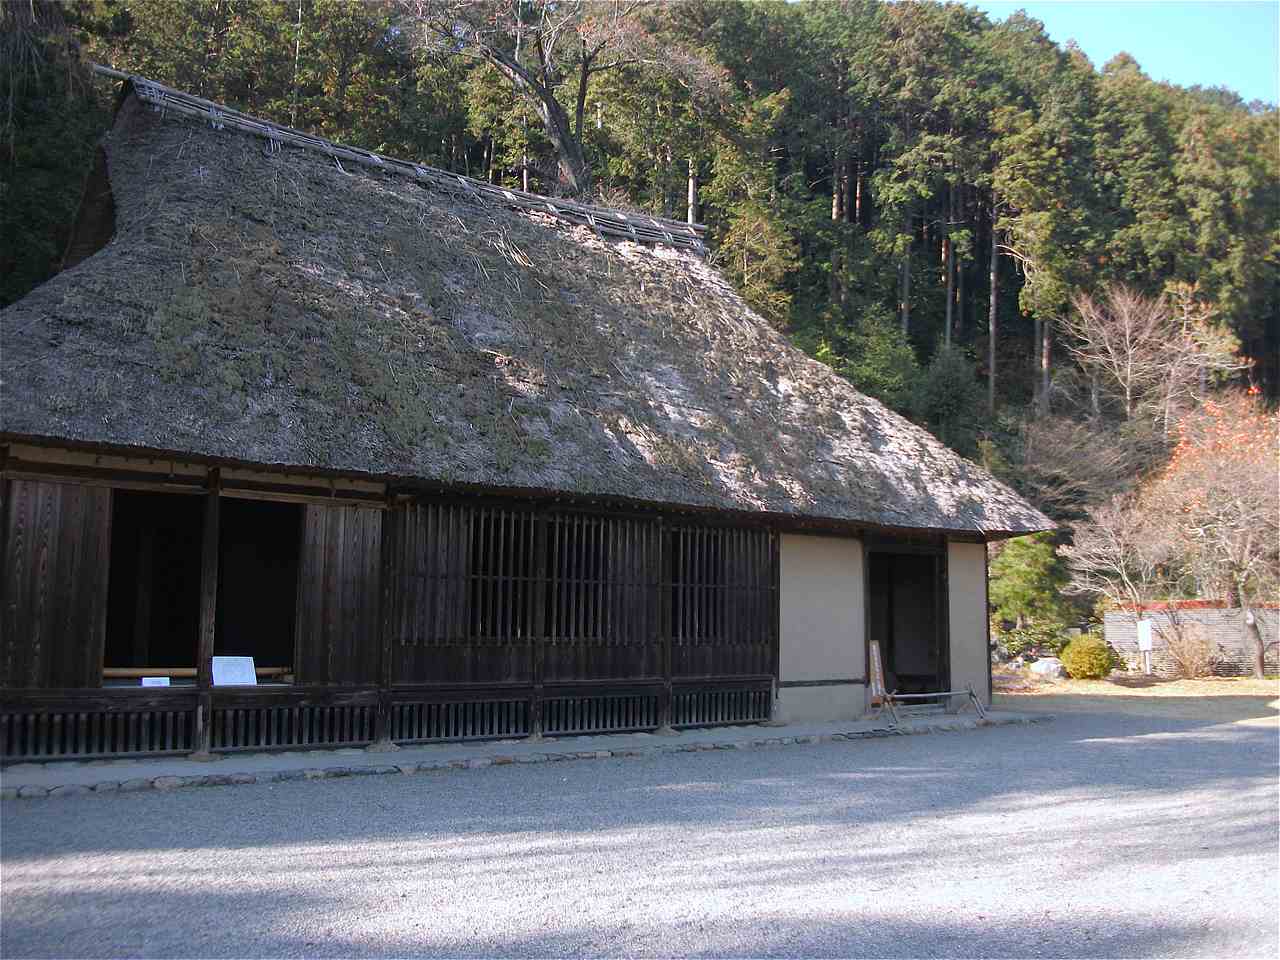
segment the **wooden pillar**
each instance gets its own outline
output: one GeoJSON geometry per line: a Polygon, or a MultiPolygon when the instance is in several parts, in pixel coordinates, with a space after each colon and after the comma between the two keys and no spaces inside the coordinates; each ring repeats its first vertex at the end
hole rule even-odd
{"type": "Polygon", "coordinates": [[[530,738],[536,740],[543,738],[545,724],[543,711],[546,639],[550,629],[546,608],[547,578],[547,518],[545,513],[537,512],[534,518],[534,557],[533,626],[531,638],[532,647],[532,691],[530,705],[530,738]]]}
{"type": "Polygon", "coordinates": [[[211,759],[212,721],[212,662],[216,629],[216,612],[218,588],[221,477],[219,468],[212,468],[208,474],[201,547],[201,580],[198,636],[197,641],[197,676],[198,698],[193,759],[211,759]]]}
{"type": "Polygon", "coordinates": [[[659,556],[658,571],[660,614],[659,619],[663,686],[659,697],[658,712],[658,732],[672,732],[673,669],[672,640],[673,629],[671,596],[672,588],[671,552],[668,548],[666,521],[659,521],[656,532],[657,547],[659,556]]]}
{"type": "MultiPolygon", "coordinates": [[[[780,552],[780,534],[772,530],[769,535],[769,560],[771,568],[769,572],[772,593],[771,616],[772,649],[771,664],[774,681],[774,694],[771,705],[770,720],[778,720],[780,668],[780,651],[781,635],[780,620],[781,602],[780,569],[781,565],[780,552]]],[[[864,590],[864,605],[866,595],[864,590]]]]}
{"type": "Polygon", "coordinates": [[[17,685],[13,667],[14,645],[9,627],[7,596],[8,582],[12,574],[8,549],[10,506],[13,492],[12,483],[6,471],[9,454],[9,444],[0,444],[0,687],[17,685]]]}
{"type": "Polygon", "coordinates": [[[391,688],[393,676],[393,641],[394,560],[398,542],[397,533],[399,526],[393,514],[393,497],[388,493],[385,509],[381,515],[379,626],[377,633],[379,640],[377,679],[378,691],[374,733],[374,741],[367,749],[372,752],[393,752],[399,749],[392,739],[391,705],[391,688]]]}

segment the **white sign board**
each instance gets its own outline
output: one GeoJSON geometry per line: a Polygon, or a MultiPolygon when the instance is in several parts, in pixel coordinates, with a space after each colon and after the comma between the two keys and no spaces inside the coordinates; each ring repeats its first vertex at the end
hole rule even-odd
{"type": "Polygon", "coordinates": [[[170,686],[170,678],[166,676],[161,676],[147,677],[145,676],[141,678],[141,686],[146,687],[166,687],[170,686]]]}
{"type": "Polygon", "coordinates": [[[213,686],[240,685],[256,685],[256,671],[253,658],[241,656],[213,656],[212,661],[213,686]]]}
{"type": "Polygon", "coordinates": [[[1153,624],[1151,620],[1147,619],[1141,619],[1137,621],[1137,639],[1139,651],[1144,652],[1152,651],[1153,647],[1153,624]]]}

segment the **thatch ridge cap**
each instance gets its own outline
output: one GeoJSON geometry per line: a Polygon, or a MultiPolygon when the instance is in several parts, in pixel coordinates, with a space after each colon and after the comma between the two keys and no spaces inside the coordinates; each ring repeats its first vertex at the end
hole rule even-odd
{"type": "Polygon", "coordinates": [[[94,63],[94,72],[125,81],[120,103],[131,93],[161,113],[169,110],[208,122],[215,130],[229,126],[258,136],[274,144],[289,144],[414,180],[521,210],[541,212],[568,223],[587,226],[599,235],[627,239],[640,243],[659,244],[705,254],[705,225],[504,187],[433,166],[381,155],[375,151],[339,143],[261,118],[138,75],[128,74],[94,63]]]}

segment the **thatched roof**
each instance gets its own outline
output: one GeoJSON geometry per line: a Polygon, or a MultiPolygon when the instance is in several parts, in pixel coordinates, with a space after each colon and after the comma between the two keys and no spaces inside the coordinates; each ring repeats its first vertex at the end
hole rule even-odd
{"type": "Polygon", "coordinates": [[[302,468],[308,467],[483,487],[998,536],[1048,528],[1052,523],[998,481],[801,352],[759,317],[695,251],[609,239],[592,230],[395,170],[345,163],[318,148],[225,125],[220,129],[176,111],[154,113],[134,92],[126,96],[104,145],[115,209],[115,237],[107,246],[0,313],[0,428],[6,435],[57,438],[302,468]]]}

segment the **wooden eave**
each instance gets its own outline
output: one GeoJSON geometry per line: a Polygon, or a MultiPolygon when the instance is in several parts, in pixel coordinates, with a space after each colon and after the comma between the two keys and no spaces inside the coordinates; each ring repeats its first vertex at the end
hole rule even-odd
{"type": "Polygon", "coordinates": [[[302,465],[267,464],[150,448],[132,447],[0,431],[0,478],[55,480],[179,494],[207,494],[211,470],[220,470],[222,496],[290,502],[344,503],[383,508],[400,499],[427,497],[465,500],[498,499],[533,505],[554,504],[565,509],[604,509],[610,512],[677,515],[767,528],[784,533],[879,539],[933,545],[949,540],[980,543],[1016,536],[1021,532],[910,527],[763,511],[737,511],[617,497],[588,497],[556,490],[439,483],[426,478],[388,474],[371,474],[302,465]]]}

